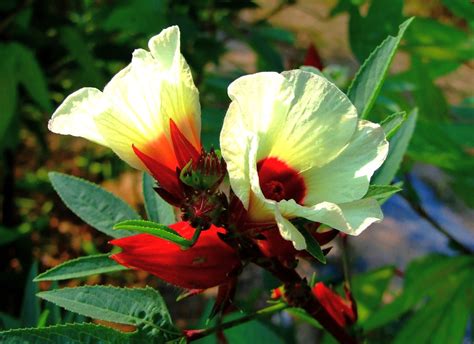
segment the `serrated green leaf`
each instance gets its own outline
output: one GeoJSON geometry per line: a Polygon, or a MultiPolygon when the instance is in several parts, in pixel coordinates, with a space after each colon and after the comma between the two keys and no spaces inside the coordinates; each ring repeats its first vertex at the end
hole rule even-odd
{"type": "Polygon", "coordinates": [[[366,195],[365,194],[364,198],[373,198],[377,200],[380,204],[383,204],[387,200],[393,195],[402,190],[402,188],[398,186],[394,185],[370,185],[366,195]]]}
{"type": "Polygon", "coordinates": [[[139,327],[143,330],[150,331],[158,336],[162,336],[167,338],[171,335],[179,335],[174,328],[168,311],[165,303],[158,291],[150,287],[144,288],[121,288],[97,285],[95,286],[85,286],[74,288],[66,288],[49,291],[41,292],[36,295],[41,298],[73,312],[96,319],[135,326],[139,327]]]}
{"type": "Polygon", "coordinates": [[[172,224],[176,222],[176,217],[174,213],[173,207],[161,198],[153,189],[154,185],[154,181],[152,177],[146,173],[143,173],[143,179],[142,188],[144,200],[145,209],[149,220],[155,222],[161,223],[165,225],[172,224]]]}
{"type": "Polygon", "coordinates": [[[50,172],[48,176],[54,188],[68,208],[71,210],[84,221],[96,229],[110,236],[118,238],[132,235],[134,233],[126,231],[113,230],[113,226],[120,221],[132,219],[139,219],[140,217],[129,205],[111,193],[94,184],[82,179],[64,174],[55,172],[50,172]]]}
{"type": "Polygon", "coordinates": [[[28,273],[25,288],[20,316],[23,326],[28,327],[35,327],[38,323],[40,315],[40,308],[39,301],[36,297],[36,294],[39,290],[37,283],[33,281],[35,276],[38,274],[38,263],[35,261],[32,265],[28,273]]]}
{"type": "Polygon", "coordinates": [[[398,130],[402,124],[406,119],[406,113],[407,112],[403,111],[402,112],[398,112],[391,115],[385,118],[380,124],[382,127],[385,133],[387,139],[390,139],[398,130]]]}
{"type": "Polygon", "coordinates": [[[373,51],[361,67],[355,77],[348,90],[347,94],[349,98],[355,106],[361,118],[367,118],[370,111],[379,93],[387,73],[390,64],[394,56],[398,46],[407,28],[414,18],[410,18],[402,24],[396,37],[389,36],[373,51]]]}
{"type": "Polygon", "coordinates": [[[31,328],[17,329],[0,332],[0,342],[4,344],[42,344],[46,343],[51,344],[78,343],[85,344],[124,344],[133,343],[131,341],[133,334],[120,332],[113,329],[98,325],[90,324],[68,324],[66,325],[59,325],[41,328],[31,328]]]}
{"type": "Polygon", "coordinates": [[[400,129],[390,141],[389,152],[387,158],[384,163],[374,176],[371,181],[373,184],[382,185],[390,184],[397,172],[404,156],[406,152],[414,131],[417,119],[417,109],[415,109],[410,112],[406,121],[402,125],[400,129]]]}
{"type": "Polygon", "coordinates": [[[55,281],[68,279],[85,277],[90,275],[106,273],[124,270],[128,269],[127,268],[117,263],[113,260],[109,258],[110,254],[103,254],[81,257],[67,261],[52,268],[38,275],[33,281],[55,281]]]}
{"type": "Polygon", "coordinates": [[[181,236],[175,231],[167,226],[149,221],[141,220],[128,220],[115,224],[114,229],[120,230],[124,230],[133,231],[137,232],[150,234],[168,241],[170,241],[183,246],[189,246],[190,241],[185,238],[181,236]]]}

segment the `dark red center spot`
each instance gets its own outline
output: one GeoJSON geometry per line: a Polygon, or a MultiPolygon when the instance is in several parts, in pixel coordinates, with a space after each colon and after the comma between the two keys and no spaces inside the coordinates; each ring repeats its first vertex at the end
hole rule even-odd
{"type": "Polygon", "coordinates": [[[259,178],[260,186],[264,195],[267,199],[271,199],[277,201],[294,199],[297,203],[302,204],[304,198],[306,193],[306,187],[302,176],[295,170],[282,161],[276,158],[270,157],[261,160],[257,164],[257,169],[259,178]]]}

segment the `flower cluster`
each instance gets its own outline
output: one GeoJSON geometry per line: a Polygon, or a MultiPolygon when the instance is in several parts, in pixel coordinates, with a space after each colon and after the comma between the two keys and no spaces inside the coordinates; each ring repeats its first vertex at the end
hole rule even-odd
{"type": "MultiPolygon", "coordinates": [[[[55,133],[82,137],[110,148],[122,159],[133,167],[151,174],[157,182],[156,192],[175,208],[182,220],[169,227],[187,240],[193,237],[196,230],[202,231],[193,246],[184,249],[177,244],[149,234],[140,234],[110,241],[123,250],[111,257],[124,266],[145,270],[172,284],[189,289],[204,289],[215,286],[228,286],[246,262],[262,258],[275,259],[287,266],[295,262],[295,257],[307,257],[307,241],[302,231],[306,231],[324,246],[340,232],[357,236],[372,223],[383,219],[380,207],[375,199],[365,197],[372,174],[383,163],[389,146],[380,125],[359,119],[354,105],[336,86],[323,77],[306,70],[293,70],[281,73],[265,72],[240,77],[229,86],[228,92],[231,99],[220,136],[220,150],[206,151],[200,141],[201,115],[198,91],[194,84],[189,66],[180,52],[180,30],[174,25],[148,41],[149,50],[139,49],[134,51],[131,63],[112,78],[103,91],[93,88],[83,88],[68,96],[53,115],[48,128],[55,133]],[[320,232],[319,224],[331,229],[320,232]]],[[[317,295],[330,293],[320,286],[314,291],[317,295]]]]}

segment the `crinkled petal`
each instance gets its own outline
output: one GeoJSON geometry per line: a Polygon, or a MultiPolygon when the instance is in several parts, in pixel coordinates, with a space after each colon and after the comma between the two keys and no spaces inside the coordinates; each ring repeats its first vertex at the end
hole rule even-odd
{"type": "Polygon", "coordinates": [[[377,124],[368,121],[360,120],[356,131],[350,141],[341,153],[334,159],[322,167],[312,168],[302,173],[305,180],[308,191],[304,203],[309,206],[325,201],[336,203],[341,203],[350,202],[362,198],[367,192],[371,176],[381,165],[387,156],[388,150],[388,144],[383,129],[377,124]]]}
{"type": "Polygon", "coordinates": [[[295,70],[281,73],[287,80],[289,87],[293,88],[294,96],[282,131],[271,133],[275,140],[270,156],[278,157],[287,164],[300,171],[304,171],[309,168],[321,166],[338,154],[351,138],[356,128],[357,122],[357,113],[355,108],[344,93],[326,79],[313,73],[300,70],[295,70]]]}
{"type": "Polygon", "coordinates": [[[357,114],[355,108],[340,90],[326,79],[309,72],[296,70],[281,74],[266,72],[245,76],[238,79],[229,86],[229,92],[232,102],[226,115],[221,136],[221,150],[228,167],[231,185],[233,190],[247,208],[251,197],[249,189],[249,169],[255,169],[257,165],[247,164],[247,157],[250,143],[249,136],[253,135],[257,137],[256,162],[267,157],[276,157],[299,171],[304,171],[316,166],[322,166],[337,155],[349,141],[355,130],[357,122],[357,114]]]}
{"type": "Polygon", "coordinates": [[[68,96],[53,114],[48,124],[48,129],[55,133],[65,135],[70,135],[78,137],[82,137],[99,144],[107,146],[107,143],[99,131],[93,118],[99,115],[110,111],[110,106],[100,90],[93,88],[82,88],[68,96]]]}
{"type": "Polygon", "coordinates": [[[300,217],[305,218],[311,221],[322,223],[351,235],[358,235],[372,223],[382,221],[383,215],[377,200],[370,198],[366,198],[361,200],[340,204],[336,204],[329,202],[322,202],[311,207],[301,206],[292,200],[286,201],[286,200],[278,202],[278,206],[282,214],[286,218],[293,218],[300,217]]]}
{"type": "Polygon", "coordinates": [[[197,90],[193,82],[189,67],[180,52],[180,33],[177,25],[164,30],[158,35],[150,39],[149,44],[150,52],[140,49],[134,51],[131,63],[117,74],[105,87],[103,93],[93,89],[85,89],[70,96],[56,112],[50,123],[51,130],[60,133],[65,133],[84,137],[108,146],[120,157],[132,166],[139,169],[147,169],[134,153],[132,149],[133,144],[149,156],[159,156],[164,165],[174,170],[176,166],[176,159],[170,140],[170,120],[174,121],[188,141],[200,151],[200,108],[197,90]]]}

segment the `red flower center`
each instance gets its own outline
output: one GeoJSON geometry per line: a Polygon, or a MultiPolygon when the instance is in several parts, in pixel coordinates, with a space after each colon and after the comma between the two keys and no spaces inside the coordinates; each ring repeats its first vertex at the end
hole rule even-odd
{"type": "Polygon", "coordinates": [[[304,198],[306,194],[306,188],[303,177],[294,169],[289,166],[284,162],[274,157],[271,157],[260,160],[257,164],[257,169],[259,178],[260,186],[264,195],[267,199],[271,199],[277,201],[294,199],[297,203],[302,204],[304,198]]]}

